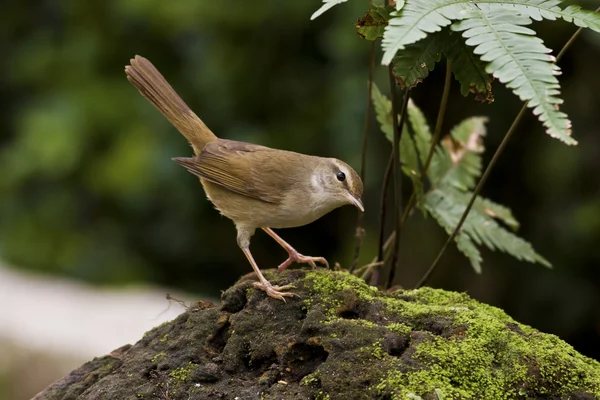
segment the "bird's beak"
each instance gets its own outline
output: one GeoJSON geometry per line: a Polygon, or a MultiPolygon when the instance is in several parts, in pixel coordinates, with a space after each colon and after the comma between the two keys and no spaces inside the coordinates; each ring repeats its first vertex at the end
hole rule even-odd
{"type": "Polygon", "coordinates": [[[361,199],[351,194],[348,194],[348,197],[351,203],[357,207],[361,212],[364,212],[364,207],[361,199]]]}

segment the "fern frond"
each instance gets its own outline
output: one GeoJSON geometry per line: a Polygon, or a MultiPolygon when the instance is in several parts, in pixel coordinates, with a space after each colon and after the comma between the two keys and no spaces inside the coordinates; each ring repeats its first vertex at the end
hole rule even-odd
{"type": "MultiPolygon", "coordinates": [[[[404,124],[403,131],[400,141],[400,154],[401,166],[403,173],[411,179],[417,198],[417,203],[423,209],[423,201],[424,193],[420,162],[415,141],[408,131],[407,124],[404,124]]],[[[380,125],[382,131],[390,142],[393,142],[393,129],[392,108],[391,101],[384,95],[378,89],[377,85],[373,84],[372,98],[376,114],[376,118],[380,125]]],[[[412,126],[415,131],[421,128],[419,124],[419,116],[414,113],[420,113],[420,110],[415,111],[416,105],[409,101],[407,112],[410,122],[415,122],[412,126]]],[[[424,123],[428,131],[428,126],[424,123]]],[[[422,122],[424,119],[421,114],[422,122]]]]}
{"type": "Polygon", "coordinates": [[[471,189],[475,186],[475,181],[481,174],[482,163],[481,156],[484,150],[482,139],[486,133],[485,124],[488,118],[482,117],[473,117],[463,121],[452,130],[450,135],[444,138],[441,143],[436,149],[435,155],[430,166],[430,172],[428,176],[433,186],[438,187],[449,185],[464,191],[471,189]]]}
{"type": "Polygon", "coordinates": [[[561,18],[567,22],[572,23],[580,27],[589,28],[600,33],[600,14],[594,11],[582,9],[579,5],[571,5],[562,10],[558,5],[564,1],[560,0],[488,0],[491,8],[499,9],[500,8],[507,9],[507,6],[512,6],[514,10],[536,21],[547,20],[555,20],[561,18]]]}
{"type": "Polygon", "coordinates": [[[421,164],[425,163],[430,149],[432,138],[431,130],[423,113],[419,107],[410,98],[407,111],[408,120],[414,133],[414,139],[416,147],[418,151],[419,157],[421,164]]]}
{"type": "MultiPolygon", "coordinates": [[[[501,221],[508,226],[514,231],[518,230],[520,225],[513,215],[511,210],[507,207],[496,203],[488,199],[478,196],[473,206],[477,209],[482,213],[487,215],[493,218],[501,221]]],[[[467,204],[470,199],[471,193],[465,193],[465,204],[467,204]]]]}
{"type": "Polygon", "coordinates": [[[589,28],[597,32],[600,32],[600,13],[594,11],[586,10],[581,9],[581,7],[577,5],[570,5],[565,9],[557,13],[567,22],[571,22],[580,27],[589,28]]]}
{"type": "Polygon", "coordinates": [[[318,10],[313,13],[310,19],[313,20],[315,19],[336,5],[337,5],[345,2],[349,0],[323,0],[323,4],[318,10]]]}
{"type": "Polygon", "coordinates": [[[548,54],[552,51],[544,46],[542,40],[534,36],[535,32],[523,26],[531,23],[530,19],[522,15],[513,13],[503,8],[491,7],[487,4],[480,4],[470,15],[469,19],[464,19],[452,25],[451,29],[462,32],[468,46],[474,47],[474,53],[480,55],[482,60],[488,62],[486,71],[492,74],[509,88],[532,108],[533,112],[546,127],[549,135],[568,144],[578,143],[571,137],[571,124],[566,115],[557,109],[562,100],[558,96],[560,87],[555,75],[559,74],[559,67],[552,63],[555,58],[548,54]]]}
{"type": "MultiPolygon", "coordinates": [[[[470,191],[475,185],[475,179],[481,175],[481,155],[484,150],[482,140],[486,133],[485,125],[488,119],[484,117],[474,117],[467,119],[456,125],[440,145],[436,146],[428,174],[432,187],[427,193],[423,194],[422,166],[429,151],[432,139],[430,129],[422,111],[410,100],[407,109],[408,120],[415,135],[410,135],[405,125],[400,144],[402,171],[412,180],[417,199],[417,206],[426,216],[429,212],[448,234],[452,233],[466,209],[472,195],[470,191]]],[[[458,250],[466,256],[477,273],[481,272],[482,259],[478,246],[484,245],[490,249],[503,251],[518,259],[550,266],[549,262],[535,252],[529,243],[503,228],[498,221],[515,230],[520,226],[509,209],[490,200],[477,196],[472,209],[466,219],[461,231],[454,237],[458,250]]],[[[374,84],[372,95],[375,111],[382,130],[391,142],[393,138],[391,102],[374,84]]]]}
{"type": "Polygon", "coordinates": [[[466,97],[470,92],[474,93],[476,101],[491,103],[494,101],[491,87],[492,79],[491,75],[486,72],[485,67],[485,63],[480,60],[480,58],[473,54],[472,50],[466,46],[464,40],[460,34],[452,31],[450,35],[443,35],[445,39],[444,53],[449,60],[452,61],[452,71],[455,77],[459,82],[461,87],[461,94],[466,97]]]}
{"type": "Polygon", "coordinates": [[[473,117],[464,120],[458,125],[452,129],[451,134],[443,139],[441,144],[446,150],[450,156],[453,166],[447,173],[446,180],[459,189],[464,190],[472,189],[475,185],[475,179],[481,175],[482,165],[481,155],[484,151],[483,142],[483,137],[486,133],[485,123],[487,122],[487,118],[483,117],[473,117]]]}
{"type": "MultiPolygon", "coordinates": [[[[430,213],[440,226],[445,230],[448,235],[451,235],[461,216],[464,209],[454,203],[451,198],[444,196],[442,192],[434,190],[426,194],[425,201],[426,210],[430,213]]],[[[465,234],[464,229],[455,236],[455,240],[458,250],[467,257],[476,273],[481,273],[481,266],[482,258],[479,251],[469,236],[465,234]]]]}
{"type": "MultiPolygon", "coordinates": [[[[384,31],[382,45],[384,52],[382,63],[388,65],[399,51],[450,25],[452,30],[462,33],[468,46],[474,47],[474,52],[486,65],[485,72],[491,74],[508,87],[525,102],[546,128],[549,135],[571,145],[578,144],[571,136],[571,123],[566,114],[557,110],[562,101],[559,97],[560,87],[556,77],[561,71],[553,62],[555,58],[549,54],[551,50],[544,46],[533,30],[525,27],[535,20],[547,19],[552,20],[560,18],[568,22],[600,32],[600,13],[584,10],[574,4],[561,10],[559,0],[407,0],[402,10],[394,12],[384,31]]],[[[480,65],[463,56],[460,63],[473,68],[472,72],[458,66],[454,69],[455,75],[461,83],[461,90],[464,95],[474,86],[476,91],[489,93],[490,83],[489,76],[480,72],[480,65]],[[483,78],[470,81],[479,76],[483,78]]],[[[461,54],[459,47],[454,50],[444,51],[450,60],[461,54]]],[[[433,66],[426,63],[427,70],[420,72],[425,76],[433,66]]],[[[409,83],[418,81],[418,74],[409,83]]],[[[481,100],[489,97],[480,95],[481,100]]]]}
{"type": "Polygon", "coordinates": [[[394,74],[398,83],[403,89],[412,88],[422,81],[434,68],[435,64],[441,60],[443,45],[441,40],[445,36],[432,34],[426,37],[426,38],[415,43],[398,52],[393,61],[394,74]]]}
{"type": "MultiPolygon", "coordinates": [[[[481,269],[481,255],[475,245],[483,245],[492,250],[500,250],[518,259],[534,263],[539,263],[547,267],[551,266],[549,262],[534,250],[531,244],[503,228],[487,214],[482,212],[476,207],[471,210],[464,223],[460,233],[455,240],[460,251],[468,257],[475,271],[479,273],[481,269]]],[[[463,193],[448,186],[442,189],[435,189],[426,194],[425,201],[427,209],[447,232],[451,232],[457,224],[466,208],[467,202],[472,193],[463,193]]]]}
{"type": "Polygon", "coordinates": [[[384,52],[382,64],[387,65],[391,62],[398,51],[405,48],[408,45],[416,42],[424,38],[430,33],[438,32],[444,27],[450,25],[453,21],[462,19],[465,12],[469,11],[474,6],[472,2],[468,0],[436,0],[414,1],[407,1],[402,10],[392,13],[392,18],[385,30],[382,45],[384,52]]]}
{"type": "Polygon", "coordinates": [[[385,135],[390,141],[393,136],[393,130],[392,107],[391,102],[386,96],[382,94],[377,85],[373,83],[371,96],[376,114],[376,118],[380,125],[380,128],[385,135]]]}

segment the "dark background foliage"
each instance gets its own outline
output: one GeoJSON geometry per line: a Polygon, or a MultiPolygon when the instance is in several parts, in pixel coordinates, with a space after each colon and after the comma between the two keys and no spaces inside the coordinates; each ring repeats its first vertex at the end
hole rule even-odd
{"type": "MultiPolygon", "coordinates": [[[[247,2],[173,1],[7,1],[0,12],[0,94],[4,102],[0,112],[0,257],[19,267],[105,285],[143,281],[173,286],[193,292],[215,295],[251,269],[235,242],[235,230],[231,222],[212,209],[196,179],[169,159],[192,153],[183,138],[128,83],[122,69],[132,56],[139,53],[152,60],[188,103],[219,136],[317,155],[340,157],[358,169],[366,98],[369,44],[355,35],[354,22],[367,10],[368,2],[355,0],[337,7],[312,23],[309,18],[320,2],[263,0],[247,2]]],[[[586,31],[561,62],[564,109],[573,121],[578,147],[569,147],[545,135],[540,124],[531,115],[524,121],[482,194],[510,207],[523,225],[519,233],[556,267],[552,270],[518,261],[504,255],[484,251],[483,275],[477,276],[457,250],[449,250],[430,285],[465,292],[480,300],[504,308],[513,318],[547,332],[555,333],[586,354],[600,360],[600,254],[600,134],[600,35],[586,31]]],[[[306,254],[322,255],[347,267],[352,260],[356,211],[347,206],[306,227],[283,231],[282,236],[306,254]]],[[[522,104],[496,82],[494,104],[483,105],[462,97],[454,84],[444,128],[446,132],[464,117],[480,114],[490,116],[487,161],[522,104]]],[[[415,284],[445,240],[445,233],[431,220],[424,220],[415,212],[402,237],[402,267],[396,281],[408,287],[415,284]]],[[[379,190],[390,146],[373,121],[369,146],[365,201],[367,234],[361,253],[361,262],[369,262],[376,252],[379,190]]],[[[423,108],[433,126],[443,82],[443,65],[438,65],[430,77],[413,92],[416,103],[423,108]]],[[[275,267],[286,256],[272,240],[260,232],[253,238],[252,249],[262,268],[275,267]]],[[[557,51],[576,29],[565,22],[546,22],[533,25],[548,46],[557,51]]],[[[385,68],[378,66],[376,76],[379,87],[388,92],[385,68]]],[[[595,1],[581,2],[588,9],[597,6],[595,1]]]]}

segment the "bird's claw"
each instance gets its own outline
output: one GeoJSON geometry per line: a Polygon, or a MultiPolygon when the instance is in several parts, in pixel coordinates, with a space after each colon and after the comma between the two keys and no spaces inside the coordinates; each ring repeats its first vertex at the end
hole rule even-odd
{"type": "Polygon", "coordinates": [[[289,292],[282,292],[285,290],[293,289],[296,287],[292,285],[285,285],[281,286],[273,285],[268,281],[264,283],[260,282],[254,282],[253,285],[256,288],[265,291],[268,296],[286,302],[284,297],[295,297],[293,296],[299,297],[295,293],[289,292]]]}
{"type": "Polygon", "coordinates": [[[329,265],[326,259],[322,257],[317,257],[305,256],[296,252],[292,252],[294,253],[290,253],[288,259],[278,266],[278,270],[281,271],[285,270],[286,268],[294,262],[301,263],[307,263],[313,267],[313,269],[317,267],[315,261],[322,264],[329,268],[329,265]]]}

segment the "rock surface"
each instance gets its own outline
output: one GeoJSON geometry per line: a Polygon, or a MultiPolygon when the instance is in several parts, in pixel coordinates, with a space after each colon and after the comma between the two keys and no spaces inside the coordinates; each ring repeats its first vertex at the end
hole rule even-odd
{"type": "Polygon", "coordinates": [[[197,301],[174,320],[153,329],[134,345],[127,345],[106,356],[92,360],[40,393],[35,399],[159,399],[164,400],[187,399],[331,399],[424,399],[600,399],[600,363],[581,355],[555,336],[542,333],[514,321],[499,309],[479,303],[462,294],[427,288],[387,294],[346,273],[320,270],[294,270],[277,273],[267,270],[267,276],[276,284],[294,283],[298,296],[284,303],[267,297],[251,287],[249,280],[243,280],[223,293],[221,305],[197,301]]]}

